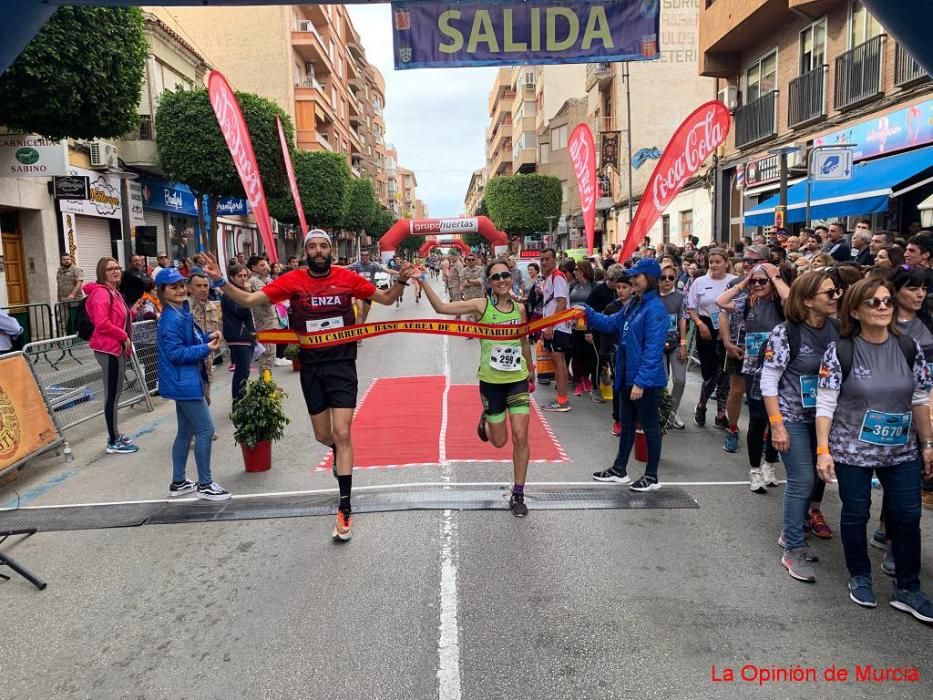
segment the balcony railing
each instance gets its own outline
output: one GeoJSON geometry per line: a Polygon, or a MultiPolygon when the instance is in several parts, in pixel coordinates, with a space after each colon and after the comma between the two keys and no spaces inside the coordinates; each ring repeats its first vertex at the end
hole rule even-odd
{"type": "Polygon", "coordinates": [[[924,80],[930,77],[919,64],[900,44],[896,44],[895,49],[895,85],[899,87],[924,80]]]}
{"type": "Polygon", "coordinates": [[[308,88],[318,90],[326,99],[328,96],[323,85],[314,78],[315,77],[307,76],[296,81],[296,87],[303,88],[308,88]]]}
{"type": "Polygon", "coordinates": [[[604,81],[612,78],[612,64],[605,62],[586,63],[585,89],[589,89],[598,81],[604,81]]]}
{"type": "Polygon", "coordinates": [[[778,90],[772,90],[736,110],[735,114],[736,132],[736,146],[741,147],[764,140],[776,134],[777,118],[778,90]]]}
{"type": "Polygon", "coordinates": [[[309,33],[315,36],[323,48],[327,49],[327,45],[316,28],[313,22],[309,20],[294,20],[292,24],[292,31],[294,32],[309,33]]]}
{"type": "Polygon", "coordinates": [[[812,122],[825,117],[825,74],[828,66],[822,65],[790,81],[789,86],[788,127],[795,127],[812,122]]]}
{"type": "Polygon", "coordinates": [[[883,60],[885,35],[879,35],[836,57],[835,74],[835,108],[842,110],[850,108],[882,95],[883,60]]]}

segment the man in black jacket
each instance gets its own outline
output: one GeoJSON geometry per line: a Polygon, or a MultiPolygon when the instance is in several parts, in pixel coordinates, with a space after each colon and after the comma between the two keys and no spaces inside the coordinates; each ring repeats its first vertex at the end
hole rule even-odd
{"type": "Polygon", "coordinates": [[[131,257],[131,266],[123,273],[120,284],[120,291],[127,305],[131,307],[148,291],[154,287],[154,283],[148,273],[145,256],[135,255],[131,257]]]}
{"type": "Polygon", "coordinates": [[[829,246],[827,251],[833,259],[839,262],[846,262],[851,261],[851,249],[845,240],[845,227],[840,223],[836,222],[830,224],[828,228],[829,246]]]}

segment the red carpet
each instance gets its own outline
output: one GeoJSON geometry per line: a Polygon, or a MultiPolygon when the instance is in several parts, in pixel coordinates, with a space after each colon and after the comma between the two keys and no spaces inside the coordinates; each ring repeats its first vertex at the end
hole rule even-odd
{"type": "MultiPolygon", "coordinates": [[[[498,461],[511,462],[511,441],[499,450],[490,444],[480,441],[476,433],[476,428],[482,408],[478,387],[473,385],[452,385],[450,389],[448,399],[448,424],[446,448],[448,461],[498,461]]],[[[566,460],[554,438],[550,435],[533,405],[529,429],[530,461],[558,462],[566,460]]]]}
{"type": "MultiPolygon", "coordinates": [[[[418,465],[439,465],[441,458],[440,432],[443,417],[442,404],[445,382],[443,376],[378,378],[361,397],[353,425],[354,464],[355,468],[393,468],[418,465]]],[[[476,434],[476,424],[482,407],[476,385],[452,385],[448,391],[447,424],[444,447],[447,461],[468,462],[484,461],[511,462],[511,443],[500,450],[480,441],[476,434]]],[[[530,426],[531,460],[546,462],[568,461],[556,440],[533,405],[530,426]]],[[[330,471],[332,458],[329,453],[317,469],[330,471]]]]}

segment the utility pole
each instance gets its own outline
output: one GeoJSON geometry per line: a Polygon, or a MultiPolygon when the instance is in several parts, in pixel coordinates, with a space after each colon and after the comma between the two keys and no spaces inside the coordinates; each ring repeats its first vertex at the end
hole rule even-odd
{"type": "Polygon", "coordinates": [[[633,217],[633,191],[632,142],[631,97],[629,63],[625,61],[622,65],[623,74],[622,75],[626,88],[627,152],[628,194],[628,227],[626,233],[626,237],[631,228],[633,217]]]}

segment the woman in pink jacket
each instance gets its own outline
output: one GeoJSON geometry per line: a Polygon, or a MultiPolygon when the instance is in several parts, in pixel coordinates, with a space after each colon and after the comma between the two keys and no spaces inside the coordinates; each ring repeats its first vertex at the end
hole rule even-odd
{"type": "Polygon", "coordinates": [[[96,281],[85,284],[82,289],[87,296],[86,305],[87,316],[95,328],[88,343],[101,367],[105,397],[104,411],[108,432],[107,454],[125,454],[137,452],[139,448],[129,438],[118,431],[118,407],[124,381],[126,362],[132,351],[132,310],[128,308],[119,290],[122,273],[121,265],[115,258],[105,257],[99,260],[96,269],[96,281]]]}

